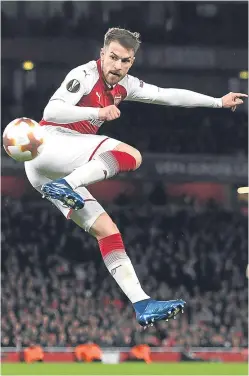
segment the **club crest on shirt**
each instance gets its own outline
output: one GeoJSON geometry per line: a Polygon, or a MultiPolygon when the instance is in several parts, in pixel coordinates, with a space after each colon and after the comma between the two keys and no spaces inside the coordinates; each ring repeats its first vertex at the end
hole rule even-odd
{"type": "Polygon", "coordinates": [[[114,97],[114,105],[117,106],[121,101],[122,100],[122,96],[120,94],[116,94],[114,97]]]}

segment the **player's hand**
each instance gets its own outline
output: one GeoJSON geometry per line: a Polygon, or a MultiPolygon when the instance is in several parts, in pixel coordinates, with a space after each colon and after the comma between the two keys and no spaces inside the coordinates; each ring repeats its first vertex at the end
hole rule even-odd
{"type": "Polygon", "coordinates": [[[114,120],[120,117],[120,111],[115,105],[111,105],[100,109],[99,112],[99,119],[103,121],[109,121],[114,120]]]}
{"type": "Polygon", "coordinates": [[[243,98],[248,98],[248,95],[240,93],[235,93],[231,92],[222,97],[222,104],[223,108],[231,108],[232,111],[235,111],[237,106],[241,104],[243,104],[243,98]]]}

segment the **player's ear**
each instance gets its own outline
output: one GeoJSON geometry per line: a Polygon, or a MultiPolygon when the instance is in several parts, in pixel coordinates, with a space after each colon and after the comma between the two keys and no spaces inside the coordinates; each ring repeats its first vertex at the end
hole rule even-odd
{"type": "Polygon", "coordinates": [[[135,55],[131,60],[131,66],[134,64],[135,60],[135,55]]]}
{"type": "Polygon", "coordinates": [[[101,48],[100,53],[100,58],[102,59],[104,56],[104,48],[101,48]]]}

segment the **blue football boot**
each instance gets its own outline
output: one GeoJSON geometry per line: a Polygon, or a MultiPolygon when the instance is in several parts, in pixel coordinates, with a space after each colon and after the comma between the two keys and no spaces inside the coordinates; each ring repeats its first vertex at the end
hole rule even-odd
{"type": "Polygon", "coordinates": [[[179,300],[159,301],[154,300],[150,299],[145,299],[147,300],[140,301],[133,304],[136,314],[136,318],[138,322],[144,329],[149,326],[153,326],[155,322],[163,320],[167,321],[172,318],[175,319],[175,317],[179,312],[183,312],[184,305],[186,302],[180,299],[179,300]]]}
{"type": "Polygon", "coordinates": [[[70,185],[67,183],[65,179],[58,179],[48,183],[44,184],[41,188],[42,194],[43,192],[43,197],[54,199],[61,201],[63,205],[69,208],[76,210],[82,209],[84,206],[84,201],[82,197],[76,192],[72,189],[70,185]]]}

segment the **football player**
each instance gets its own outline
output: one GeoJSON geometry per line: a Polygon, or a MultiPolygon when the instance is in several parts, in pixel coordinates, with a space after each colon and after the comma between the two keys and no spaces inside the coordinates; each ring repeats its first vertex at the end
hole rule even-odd
{"type": "Polygon", "coordinates": [[[234,109],[243,102],[244,93],[230,93],[219,99],[187,90],[161,88],[144,82],[127,74],[135,61],[135,55],[140,46],[140,34],[117,28],[111,28],[106,32],[99,60],[86,63],[70,71],[61,85],[51,98],[44,111],[43,118],[40,123],[44,128],[46,135],[46,144],[40,156],[33,160],[25,163],[27,176],[32,185],[45,197],[49,199],[63,214],[96,238],[106,267],[133,305],[139,325],[146,327],[158,321],[174,318],[177,313],[183,311],[185,301],[181,299],[166,301],[157,301],[148,296],[141,286],[126,250],[119,229],[102,207],[85,187],[91,184],[110,178],[121,172],[136,170],[141,165],[142,157],[137,149],[118,140],[96,134],[104,121],[111,121],[120,117],[119,102],[127,100],[170,106],[226,108],[234,109]]]}

